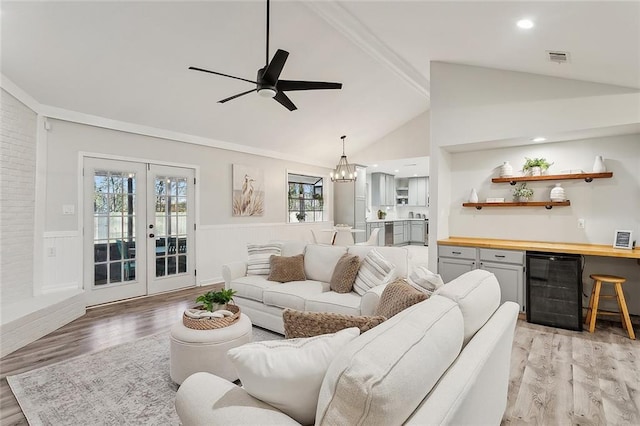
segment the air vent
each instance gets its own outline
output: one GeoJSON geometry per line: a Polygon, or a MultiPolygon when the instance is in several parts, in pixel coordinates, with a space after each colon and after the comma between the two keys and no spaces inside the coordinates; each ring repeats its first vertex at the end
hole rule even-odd
{"type": "Polygon", "coordinates": [[[558,63],[560,64],[570,62],[570,56],[569,52],[557,51],[546,51],[549,61],[558,63]]]}

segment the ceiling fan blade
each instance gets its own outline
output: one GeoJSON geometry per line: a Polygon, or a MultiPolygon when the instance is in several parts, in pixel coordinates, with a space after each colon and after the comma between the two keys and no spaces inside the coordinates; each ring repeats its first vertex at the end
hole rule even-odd
{"type": "Polygon", "coordinates": [[[275,85],[285,64],[286,61],[289,54],[288,52],[280,49],[278,49],[275,54],[271,61],[267,66],[263,74],[263,79],[267,82],[271,84],[275,85]]]}
{"type": "Polygon", "coordinates": [[[289,110],[289,111],[293,111],[297,109],[297,108],[293,103],[284,93],[279,91],[275,96],[273,99],[274,99],[289,110]]]}
{"type": "Polygon", "coordinates": [[[226,98],[222,100],[218,101],[218,103],[224,103],[228,101],[232,100],[241,96],[248,94],[252,92],[257,91],[257,89],[251,89],[251,90],[237,94],[233,96],[226,98]]]}
{"type": "Polygon", "coordinates": [[[325,82],[307,81],[279,80],[276,86],[279,91],[293,91],[308,90],[331,89],[342,89],[342,83],[325,82]]]}
{"type": "Polygon", "coordinates": [[[190,70],[194,70],[213,74],[231,78],[244,81],[255,84],[258,82],[234,76],[217,72],[204,69],[195,67],[189,67],[190,70]]]}

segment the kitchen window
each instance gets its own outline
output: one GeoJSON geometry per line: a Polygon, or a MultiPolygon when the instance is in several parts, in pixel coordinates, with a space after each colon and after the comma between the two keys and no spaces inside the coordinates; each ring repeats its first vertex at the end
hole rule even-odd
{"type": "Polygon", "coordinates": [[[323,191],[323,178],[321,177],[298,174],[288,173],[288,220],[290,223],[307,222],[318,222],[323,221],[324,206],[323,191]]]}

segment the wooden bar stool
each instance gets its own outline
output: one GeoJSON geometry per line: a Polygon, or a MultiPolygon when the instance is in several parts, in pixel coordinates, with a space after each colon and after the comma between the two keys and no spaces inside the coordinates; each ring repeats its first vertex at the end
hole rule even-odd
{"type": "Polygon", "coordinates": [[[598,314],[620,315],[622,322],[623,328],[628,332],[630,339],[635,340],[635,334],[630,319],[622,287],[622,285],[627,279],[618,276],[597,274],[591,274],[590,276],[594,281],[593,287],[590,298],[587,313],[584,324],[588,324],[589,332],[593,333],[595,328],[596,319],[598,314]],[[619,308],[619,312],[602,311],[598,312],[599,299],[612,299],[616,297],[619,308]],[[613,284],[615,288],[615,295],[600,295],[602,283],[606,283],[613,284]]]}

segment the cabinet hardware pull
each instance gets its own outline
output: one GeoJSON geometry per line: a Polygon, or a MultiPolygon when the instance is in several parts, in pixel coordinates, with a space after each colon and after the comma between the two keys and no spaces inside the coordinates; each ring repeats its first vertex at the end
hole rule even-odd
{"type": "Polygon", "coordinates": [[[452,254],[462,254],[462,253],[457,251],[453,251],[452,254]]]}
{"type": "Polygon", "coordinates": [[[493,255],[497,258],[505,258],[505,255],[493,255]]]}

